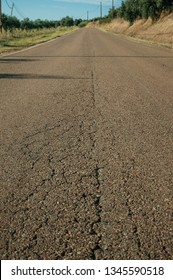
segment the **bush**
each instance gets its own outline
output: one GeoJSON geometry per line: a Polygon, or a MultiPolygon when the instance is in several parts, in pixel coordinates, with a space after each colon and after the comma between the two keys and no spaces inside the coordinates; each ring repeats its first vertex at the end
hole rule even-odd
{"type": "Polygon", "coordinates": [[[4,30],[7,30],[5,31],[9,30],[11,31],[16,28],[20,28],[20,24],[21,25],[19,20],[14,16],[8,16],[3,14],[2,17],[2,22],[4,30]]]}
{"type": "Polygon", "coordinates": [[[61,26],[68,26],[69,27],[74,25],[74,21],[73,18],[72,18],[68,16],[64,17],[66,18],[62,18],[60,22],[61,26]]]}
{"type": "Polygon", "coordinates": [[[89,23],[87,21],[83,21],[79,23],[78,27],[83,28],[84,27],[89,23]]]}
{"type": "Polygon", "coordinates": [[[103,24],[110,23],[111,22],[111,18],[110,18],[104,17],[106,18],[99,19],[99,24],[103,24]]]}

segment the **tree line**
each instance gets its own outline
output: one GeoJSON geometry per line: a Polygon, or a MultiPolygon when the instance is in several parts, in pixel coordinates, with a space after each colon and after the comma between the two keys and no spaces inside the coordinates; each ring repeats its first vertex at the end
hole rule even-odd
{"type": "MultiPolygon", "coordinates": [[[[141,18],[146,19],[150,17],[154,20],[158,19],[163,11],[173,11],[173,0],[124,0],[119,8],[115,9],[110,9],[108,15],[101,19],[96,17],[94,20],[100,20],[100,22],[109,22],[113,18],[123,18],[131,23],[133,23],[136,19],[141,18]]],[[[67,16],[59,20],[40,20],[42,19],[31,20],[27,18],[20,20],[14,16],[10,16],[3,14],[2,17],[2,22],[4,30],[12,30],[18,28],[18,29],[27,30],[47,28],[55,28],[59,26],[75,26],[84,27],[88,22],[81,19],[74,19],[71,17],[67,16]]]]}
{"type": "Polygon", "coordinates": [[[14,29],[30,30],[34,29],[51,28],[55,28],[59,26],[69,26],[67,27],[74,26],[79,26],[84,24],[82,19],[75,19],[75,20],[71,17],[67,16],[63,18],[60,20],[40,20],[42,19],[31,20],[28,18],[22,19],[24,20],[19,20],[18,18],[14,16],[10,16],[3,14],[2,17],[2,21],[3,27],[5,31],[10,30],[10,31],[14,29]]]}
{"type": "Polygon", "coordinates": [[[154,20],[158,19],[163,11],[173,11],[173,0],[124,0],[126,1],[122,1],[122,3],[120,7],[116,9],[112,10],[112,8],[109,12],[108,18],[109,17],[110,17],[117,18],[115,17],[123,18],[131,23],[132,23],[138,18],[148,19],[150,17],[154,20]]]}

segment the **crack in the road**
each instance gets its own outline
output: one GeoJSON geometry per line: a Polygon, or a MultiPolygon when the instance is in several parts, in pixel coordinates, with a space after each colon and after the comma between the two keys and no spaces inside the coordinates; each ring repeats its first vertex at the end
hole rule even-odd
{"type": "Polygon", "coordinates": [[[91,252],[91,258],[94,260],[103,259],[104,252],[103,251],[101,244],[102,239],[101,228],[101,216],[102,208],[100,199],[101,197],[101,188],[100,175],[99,171],[100,169],[97,164],[96,167],[94,171],[97,184],[97,190],[94,197],[94,203],[96,211],[96,216],[97,214],[98,220],[94,223],[92,225],[92,232],[97,235],[97,240],[94,247],[91,252]],[[97,230],[97,233],[95,229],[94,229],[96,226],[97,230]]]}
{"type": "MultiPolygon", "coordinates": [[[[27,227],[31,222],[31,215],[33,215],[33,207],[38,198],[42,199],[37,205],[39,212],[44,205],[43,209],[50,209],[47,204],[54,189],[58,190],[63,187],[69,201],[67,202],[72,206],[74,218],[74,225],[79,223],[78,227],[86,229],[87,238],[92,240],[92,244],[88,246],[88,259],[103,259],[103,251],[101,245],[101,213],[102,209],[100,200],[101,194],[100,169],[97,160],[95,157],[97,125],[95,118],[95,113],[94,80],[93,82],[89,107],[91,114],[86,122],[84,119],[87,113],[76,115],[70,122],[65,119],[58,122],[58,125],[46,125],[42,128],[24,137],[23,140],[11,147],[11,154],[17,151],[22,160],[27,164],[22,166],[22,171],[18,178],[18,188],[23,195],[17,196],[12,193],[9,198],[14,205],[13,218],[14,229],[18,227],[15,226],[15,220],[20,219],[20,231],[25,235],[27,227]],[[89,175],[86,167],[81,171],[76,169],[76,171],[70,171],[73,156],[77,157],[86,162],[89,155],[91,165],[89,175]],[[75,194],[78,203],[73,205],[70,201],[72,185],[76,181],[72,177],[77,177],[78,193],[75,194]],[[78,214],[79,203],[82,205],[81,214],[89,211],[92,217],[84,221],[77,218],[78,214]],[[28,189],[25,190],[25,174],[29,173],[34,178],[35,184],[28,185],[28,189]],[[62,140],[60,147],[62,147],[60,153],[56,147],[50,148],[53,142],[62,140]],[[83,180],[89,181],[95,180],[95,184],[89,184],[85,186],[83,180]],[[83,151],[86,144],[84,139],[88,139],[89,147],[83,151]],[[20,218],[25,211],[25,220],[20,218]],[[67,139],[67,144],[64,146],[64,139],[67,139]],[[77,133],[73,133],[77,127],[77,133]],[[81,192],[84,194],[79,198],[81,192]],[[81,172],[85,174],[79,176],[81,172]],[[46,171],[43,174],[42,169],[46,171]],[[31,209],[27,208],[29,204],[31,209]],[[84,184],[84,191],[82,189],[84,184]]],[[[44,210],[43,215],[44,221],[38,222],[36,216],[37,226],[31,232],[28,241],[24,241],[23,246],[16,251],[16,255],[21,254],[25,256],[29,255],[36,256],[41,259],[43,253],[39,252],[39,245],[41,232],[44,227],[50,228],[51,224],[49,216],[44,210]]],[[[68,241],[64,243],[62,251],[52,253],[55,259],[67,258],[70,251],[70,243],[71,237],[68,241]]],[[[14,244],[14,242],[18,242],[20,233],[16,231],[9,239],[9,244],[14,244]]],[[[64,211],[56,210],[57,222],[61,215],[65,215],[64,211]]],[[[6,258],[10,257],[10,245],[6,249],[6,258]]],[[[55,198],[59,204],[58,193],[55,193],[55,198]]],[[[68,235],[72,236],[69,230],[68,235]]]]}
{"type": "Polygon", "coordinates": [[[138,254],[140,259],[141,255],[141,243],[140,238],[138,232],[138,227],[133,217],[133,211],[131,207],[129,197],[130,197],[130,193],[128,190],[128,189],[127,185],[130,178],[131,172],[133,172],[135,163],[134,159],[133,158],[127,163],[126,164],[123,160],[123,167],[122,178],[123,182],[122,185],[123,189],[122,190],[122,194],[124,198],[126,207],[127,207],[128,212],[128,216],[131,221],[132,225],[132,233],[134,237],[134,239],[136,243],[138,248],[138,254]]]}

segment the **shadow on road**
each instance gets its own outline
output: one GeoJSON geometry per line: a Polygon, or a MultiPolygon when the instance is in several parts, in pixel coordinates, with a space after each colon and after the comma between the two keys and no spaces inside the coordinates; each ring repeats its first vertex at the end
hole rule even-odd
{"type": "Polygon", "coordinates": [[[14,58],[16,59],[12,58],[0,58],[0,63],[16,63],[29,62],[33,62],[34,61],[35,62],[39,60],[35,58],[34,59],[30,58],[14,58]]]}
{"type": "Polygon", "coordinates": [[[32,74],[9,74],[3,73],[5,74],[0,74],[0,79],[46,79],[69,80],[90,80],[93,78],[89,77],[83,77],[67,76],[62,76],[48,75],[32,74]]]}

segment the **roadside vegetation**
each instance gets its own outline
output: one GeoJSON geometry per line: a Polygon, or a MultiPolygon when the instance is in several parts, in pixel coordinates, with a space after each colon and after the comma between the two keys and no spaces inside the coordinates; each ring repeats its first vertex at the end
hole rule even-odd
{"type": "MultiPolygon", "coordinates": [[[[140,22],[140,30],[141,34],[137,35],[142,38],[142,29],[144,23],[144,29],[148,31],[148,27],[154,23],[159,22],[160,18],[163,18],[163,15],[169,15],[173,10],[173,0],[124,0],[119,8],[110,9],[108,13],[105,17],[92,19],[90,21],[84,21],[81,19],[74,19],[71,17],[67,16],[59,20],[40,20],[42,19],[31,20],[27,18],[20,20],[14,16],[2,15],[3,32],[0,38],[0,53],[16,50],[50,40],[66,33],[71,32],[77,28],[81,28],[90,24],[91,26],[99,24],[103,29],[112,30],[113,32],[125,34],[132,36],[136,36],[134,31],[137,26],[136,22],[140,22]],[[133,27],[135,23],[135,28],[133,27]]],[[[166,28],[167,38],[160,40],[168,40],[171,45],[172,43],[171,34],[169,31],[170,28],[169,23],[173,24],[170,16],[167,30],[166,28]]],[[[161,37],[164,32],[164,28],[162,28],[162,32],[161,37]]],[[[153,28],[152,31],[157,32],[153,28]]],[[[150,37],[152,41],[152,34],[150,37]]]]}
{"type": "Polygon", "coordinates": [[[93,21],[93,23],[90,23],[90,26],[94,26],[99,28],[103,30],[109,31],[117,34],[121,34],[140,40],[165,46],[173,49],[173,0],[124,0],[119,8],[115,9],[110,9],[108,15],[102,18],[98,18],[93,21]]]}
{"type": "Polygon", "coordinates": [[[117,18],[121,18],[127,21],[131,24],[133,24],[135,20],[140,19],[146,19],[151,18],[153,22],[158,20],[160,17],[162,13],[169,13],[173,12],[173,0],[124,0],[119,8],[110,9],[108,15],[101,19],[95,19],[100,21],[100,23],[109,23],[112,19],[117,18]]]}
{"type": "Polygon", "coordinates": [[[39,29],[25,30],[17,29],[10,31],[8,31],[4,32],[3,36],[0,41],[0,53],[7,52],[15,50],[20,50],[20,49],[32,46],[36,44],[42,43],[73,31],[78,27],[72,26],[74,27],[68,27],[46,28],[39,29]]]}
{"type": "Polygon", "coordinates": [[[73,31],[80,27],[84,27],[87,23],[81,19],[77,19],[73,20],[74,19],[68,16],[58,21],[54,21],[44,20],[38,19],[33,21],[28,18],[26,18],[20,21],[19,19],[14,16],[10,16],[3,14],[2,19],[3,31],[2,35],[0,39],[0,53],[7,52],[15,50],[19,50],[23,48],[32,46],[36,44],[41,43],[53,39],[62,35],[73,31]]]}
{"type": "Polygon", "coordinates": [[[115,18],[116,16],[122,18],[123,18],[131,23],[132,23],[137,19],[141,18],[143,19],[147,19],[150,17],[153,21],[159,19],[162,12],[166,12],[167,11],[171,12],[173,8],[173,0],[127,0],[123,2],[122,1],[121,7],[116,10],[115,11],[115,18]]]}

